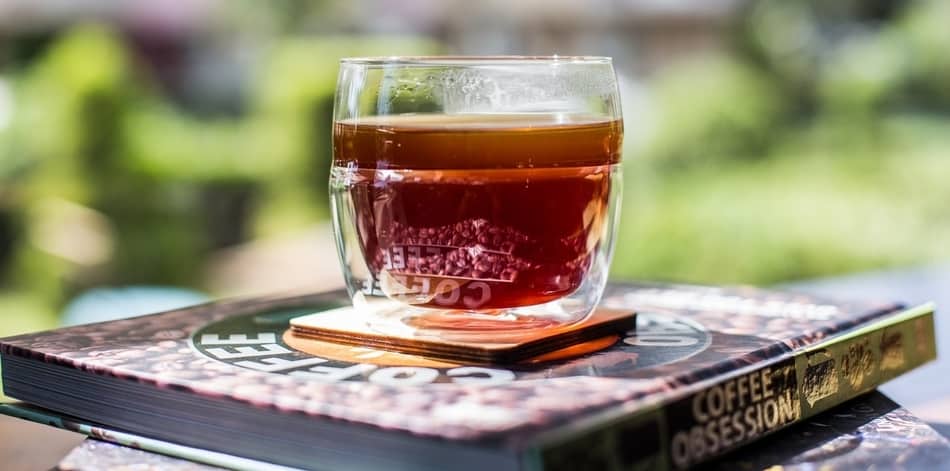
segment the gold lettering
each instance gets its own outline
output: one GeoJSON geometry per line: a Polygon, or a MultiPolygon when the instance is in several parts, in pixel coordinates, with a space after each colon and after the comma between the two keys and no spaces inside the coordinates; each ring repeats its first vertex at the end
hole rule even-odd
{"type": "Polygon", "coordinates": [[[689,462],[689,441],[688,434],[682,431],[679,431],[673,437],[671,447],[673,461],[678,468],[685,468],[689,462]]]}
{"type": "Polygon", "coordinates": [[[728,381],[725,386],[725,409],[726,413],[731,413],[733,410],[736,397],[736,385],[734,381],[728,381]]]}
{"type": "Polygon", "coordinates": [[[778,397],[778,405],[781,423],[785,424],[794,422],[799,418],[800,412],[798,405],[798,401],[793,401],[791,392],[789,391],[785,394],[778,397]]]}
{"type": "Polygon", "coordinates": [[[748,394],[748,379],[745,375],[738,378],[737,385],[739,400],[739,407],[745,407],[746,403],[746,397],[748,394]]]}
{"type": "Polygon", "coordinates": [[[695,459],[699,459],[705,455],[705,444],[703,430],[700,426],[696,426],[691,429],[690,434],[691,451],[690,455],[695,459]]]}
{"type": "Polygon", "coordinates": [[[755,411],[754,407],[750,407],[745,410],[744,419],[749,428],[748,436],[751,438],[756,436],[759,432],[759,427],[756,420],[755,415],[755,411]]]}
{"type": "Polygon", "coordinates": [[[755,374],[749,376],[751,401],[754,403],[761,401],[762,398],[759,391],[760,387],[759,376],[755,374]]]}
{"type": "Polygon", "coordinates": [[[762,370],[762,385],[763,397],[766,398],[772,397],[774,393],[771,389],[771,385],[772,373],[770,368],[768,366],[762,370]]]}
{"type": "Polygon", "coordinates": [[[763,423],[763,412],[762,403],[757,403],[754,405],[756,412],[755,417],[758,428],[760,431],[765,432],[766,430],[763,423]]]}
{"type": "Polygon", "coordinates": [[[731,416],[722,416],[718,422],[719,430],[721,437],[721,443],[724,448],[730,446],[732,442],[729,437],[731,434],[731,430],[730,426],[731,416]]]}
{"type": "Polygon", "coordinates": [[[716,421],[710,421],[706,426],[706,436],[708,440],[706,444],[706,450],[710,453],[715,453],[719,448],[719,437],[717,433],[716,425],[716,421]]]}
{"type": "Polygon", "coordinates": [[[701,423],[707,422],[709,418],[702,409],[702,403],[704,399],[705,395],[705,391],[700,391],[694,398],[692,402],[692,408],[693,414],[696,420],[701,423]]]}
{"type": "Polygon", "coordinates": [[[737,431],[737,435],[733,443],[738,443],[743,441],[745,437],[745,427],[741,419],[741,412],[737,412],[732,415],[732,428],[737,431]]]}
{"type": "Polygon", "coordinates": [[[722,415],[724,406],[723,401],[723,393],[722,388],[718,386],[714,386],[707,392],[707,409],[711,417],[717,417],[722,415]]]}
{"type": "Polygon", "coordinates": [[[769,400],[764,403],[765,421],[767,429],[772,429],[776,427],[779,423],[779,410],[776,401],[772,400],[769,400]]]}

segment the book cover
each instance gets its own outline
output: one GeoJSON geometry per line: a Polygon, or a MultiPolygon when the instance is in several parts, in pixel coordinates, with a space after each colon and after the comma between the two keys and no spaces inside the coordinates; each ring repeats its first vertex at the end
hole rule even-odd
{"type": "Polygon", "coordinates": [[[838,404],[935,357],[932,305],[907,309],[892,303],[830,302],[799,295],[748,288],[640,284],[610,286],[601,305],[638,311],[636,328],[577,357],[548,362],[500,366],[454,364],[366,348],[297,339],[287,335],[291,318],[345,305],[346,297],[335,294],[222,302],[148,316],[7,338],[0,344],[5,394],[98,424],[160,440],[292,466],[326,468],[399,466],[437,469],[449,463],[464,468],[536,469],[619,468],[641,465],[681,468],[701,463],[838,404]]]}
{"type": "MultiPolygon", "coordinates": [[[[880,468],[889,469],[900,463],[900,469],[927,471],[939,468],[950,460],[950,442],[926,423],[879,392],[875,391],[847,402],[766,438],[755,444],[711,462],[708,469],[742,470],[782,469],[791,471],[821,469],[826,471],[880,468]]],[[[75,448],[59,462],[58,468],[63,471],[127,470],[133,468],[191,471],[202,471],[248,467],[265,470],[269,465],[260,462],[248,463],[198,450],[183,451],[174,444],[150,441],[141,437],[129,437],[115,432],[99,430],[96,434],[75,448]],[[178,458],[188,456],[194,461],[178,458]],[[219,465],[199,464],[195,461],[219,465]]],[[[64,420],[54,414],[44,413],[33,420],[58,422],[64,420]]]]}

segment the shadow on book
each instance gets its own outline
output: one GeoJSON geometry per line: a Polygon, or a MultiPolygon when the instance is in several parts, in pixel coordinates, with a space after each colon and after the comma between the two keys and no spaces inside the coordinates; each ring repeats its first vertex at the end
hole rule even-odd
{"type": "Polygon", "coordinates": [[[873,391],[787,429],[764,438],[753,445],[731,453],[707,465],[703,469],[756,470],[778,467],[785,470],[801,468],[826,470],[845,469],[918,469],[922,470],[939,469],[950,461],[950,442],[933,428],[878,391],[873,391]]]}

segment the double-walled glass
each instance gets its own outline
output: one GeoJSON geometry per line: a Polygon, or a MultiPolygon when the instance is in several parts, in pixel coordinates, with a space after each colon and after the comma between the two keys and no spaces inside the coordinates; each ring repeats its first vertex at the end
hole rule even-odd
{"type": "Polygon", "coordinates": [[[331,198],[336,241],[349,292],[359,312],[379,330],[492,341],[526,329],[551,328],[580,321],[590,314],[598,302],[606,283],[619,207],[622,122],[615,74],[609,57],[408,57],[343,59],[341,63],[334,110],[331,198]]]}

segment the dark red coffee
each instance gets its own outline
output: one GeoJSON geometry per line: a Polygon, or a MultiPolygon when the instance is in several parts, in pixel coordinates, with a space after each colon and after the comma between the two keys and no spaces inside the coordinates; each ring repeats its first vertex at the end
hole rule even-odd
{"type": "Polygon", "coordinates": [[[575,291],[585,276],[595,250],[605,237],[611,169],[619,163],[622,123],[565,115],[415,115],[336,123],[334,130],[334,185],[346,188],[354,214],[361,248],[377,288],[385,294],[423,306],[459,309],[492,309],[532,305],[551,301],[575,291]]]}

